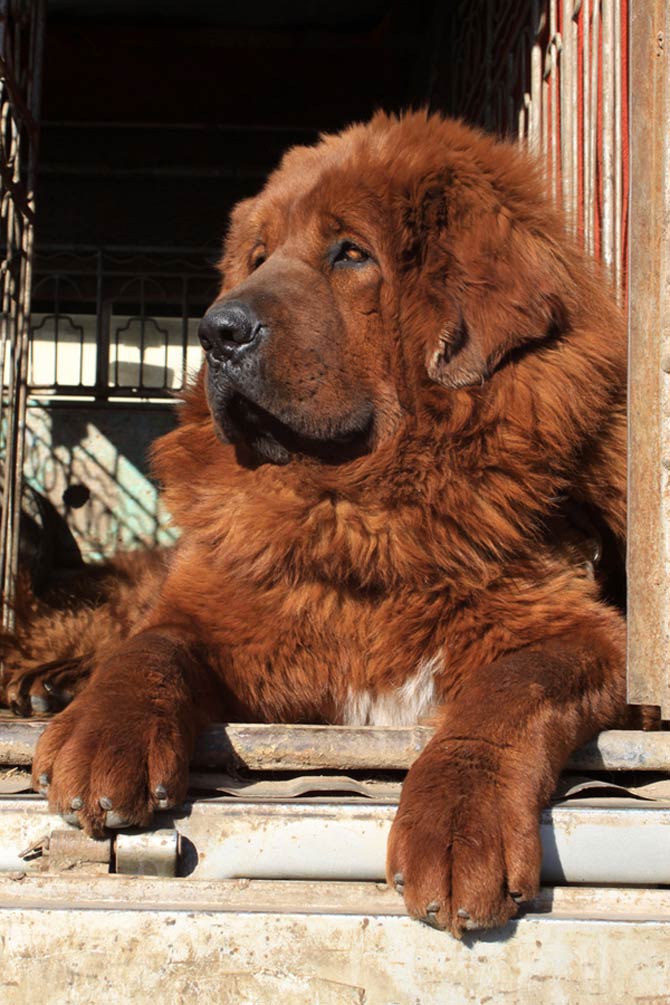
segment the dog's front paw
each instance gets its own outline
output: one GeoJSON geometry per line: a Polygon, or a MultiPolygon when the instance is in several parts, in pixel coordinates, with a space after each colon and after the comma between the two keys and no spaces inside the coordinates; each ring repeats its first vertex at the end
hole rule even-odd
{"type": "Polygon", "coordinates": [[[495,927],[504,924],[516,913],[518,902],[532,898],[537,892],[541,859],[537,800],[529,790],[528,779],[517,778],[517,770],[511,770],[509,753],[483,741],[434,739],[411,768],[405,782],[398,812],[390,834],[387,867],[388,882],[403,894],[408,911],[413,916],[461,937],[465,930],[495,927]]]}
{"type": "Polygon", "coordinates": [[[49,663],[27,667],[23,666],[7,670],[6,677],[0,698],[0,705],[6,705],[16,716],[27,717],[32,715],[57,712],[66,706],[86,686],[90,671],[89,661],[82,657],[65,658],[49,663]]]}
{"type": "Polygon", "coordinates": [[[178,804],[185,796],[188,783],[189,745],[176,717],[156,711],[147,700],[130,707],[130,702],[117,695],[115,699],[93,683],[49,724],[39,742],[33,764],[33,785],[39,791],[47,793],[51,810],[62,814],[69,822],[78,824],[93,836],[101,836],[107,828],[148,824],[154,811],[178,804]]]}

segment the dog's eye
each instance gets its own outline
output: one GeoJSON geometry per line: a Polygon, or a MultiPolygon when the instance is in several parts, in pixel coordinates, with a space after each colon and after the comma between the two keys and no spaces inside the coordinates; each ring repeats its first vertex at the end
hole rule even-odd
{"type": "Polygon", "coordinates": [[[259,268],[267,259],[266,251],[258,251],[254,253],[251,259],[251,270],[252,272],[259,268]]]}
{"type": "Polygon", "coordinates": [[[331,261],[334,266],[341,265],[360,265],[368,262],[371,258],[370,253],[366,251],[351,241],[343,241],[333,248],[331,254],[331,261]]]}

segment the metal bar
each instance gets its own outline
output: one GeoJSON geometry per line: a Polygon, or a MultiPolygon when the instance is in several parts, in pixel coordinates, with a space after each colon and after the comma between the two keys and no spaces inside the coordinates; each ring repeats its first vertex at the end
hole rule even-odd
{"type": "MultiPolygon", "coordinates": [[[[93,878],[80,876],[27,874],[22,880],[0,873],[0,908],[47,910],[75,904],[80,911],[109,909],[116,905],[132,912],[175,911],[258,914],[296,912],[302,915],[373,915],[379,917],[406,917],[406,911],[402,897],[384,883],[235,880],[200,880],[193,878],[144,878],[140,876],[102,875],[93,878]]],[[[670,900],[666,890],[645,888],[575,887],[541,887],[537,896],[523,908],[523,916],[570,917],[576,920],[607,918],[611,920],[670,920],[670,900]]]]}
{"type": "MultiPolygon", "coordinates": [[[[139,278],[140,286],[140,307],[139,324],[140,328],[139,359],[138,385],[141,389],[144,384],[144,359],[146,348],[146,328],[145,305],[146,300],[145,293],[145,276],[139,278]]],[[[119,344],[117,331],[117,355],[119,344]]]]}
{"type": "Polygon", "coordinates": [[[558,65],[560,53],[561,40],[557,30],[557,0],[549,0],[549,32],[550,36],[549,47],[550,58],[549,75],[550,110],[549,114],[550,148],[550,165],[551,193],[555,202],[558,198],[559,164],[559,134],[558,65]]]}
{"type": "MultiPolygon", "coordinates": [[[[181,376],[179,389],[185,388],[187,383],[188,373],[187,361],[188,357],[188,278],[182,277],[182,317],[181,338],[182,360],[181,376]]],[[[166,365],[166,384],[167,382],[167,363],[166,365]]]]}
{"type": "Polygon", "coordinates": [[[589,142],[590,154],[589,158],[590,172],[589,182],[590,198],[589,208],[592,216],[591,244],[587,249],[591,254],[595,254],[596,242],[596,211],[597,189],[598,133],[598,89],[600,54],[600,0],[593,0],[591,67],[591,78],[590,91],[591,107],[589,127],[589,142]]]}
{"type": "Polygon", "coordinates": [[[613,167],[614,235],[613,242],[614,274],[615,287],[619,301],[623,301],[623,164],[624,159],[622,129],[622,75],[621,26],[621,0],[612,0],[614,29],[613,34],[613,83],[614,87],[613,102],[613,167]]]}
{"type": "MultiPolygon", "coordinates": [[[[53,385],[56,386],[59,382],[59,374],[60,324],[61,311],[60,304],[60,276],[56,276],[54,281],[53,318],[54,335],[53,339],[54,349],[54,366],[53,385]]],[[[81,353],[79,370],[80,378],[77,384],[81,385],[81,353]]]]}
{"type": "Polygon", "coordinates": [[[98,180],[108,179],[121,180],[159,180],[177,181],[188,180],[199,181],[203,180],[222,181],[265,181],[268,175],[268,168],[238,167],[233,165],[214,168],[160,167],[141,166],[136,168],[118,167],[110,167],[103,163],[97,163],[81,165],[44,163],[40,168],[40,177],[67,177],[98,180]]]}
{"type": "Polygon", "coordinates": [[[4,56],[0,54],[0,76],[7,88],[14,109],[17,115],[21,120],[26,129],[30,132],[32,136],[36,136],[39,128],[38,122],[31,112],[22,93],[19,85],[12,70],[4,56]]]}
{"type": "Polygon", "coordinates": [[[49,398],[49,409],[57,406],[59,398],[76,398],[88,401],[131,401],[139,400],[148,404],[153,399],[162,399],[173,406],[175,402],[173,393],[171,389],[158,387],[150,387],[142,388],[131,386],[108,387],[98,394],[98,390],[94,384],[81,386],[65,384],[41,385],[36,384],[31,386],[31,396],[43,400],[49,398]]]}
{"type": "MultiPolygon", "coordinates": [[[[224,798],[187,802],[171,812],[158,813],[152,830],[138,833],[119,832],[115,838],[117,871],[129,873],[169,871],[198,880],[245,879],[368,882],[384,882],[388,834],[397,810],[397,802],[346,799],[271,801],[224,798]]],[[[541,872],[542,882],[630,885],[670,885],[670,806],[632,800],[601,800],[557,804],[543,811],[540,821],[540,836],[543,850],[541,872]],[[629,854],[634,843],[636,855],[629,854]]],[[[50,813],[45,799],[29,796],[0,797],[0,872],[59,871],[59,864],[44,860],[34,849],[48,848],[51,834],[59,835],[61,848],[68,846],[68,832],[76,844],[79,830],[67,828],[61,817],[50,813]]],[[[83,861],[97,862],[96,841],[79,838],[79,853],[83,861]]]]}
{"type": "MultiPolygon", "coordinates": [[[[200,736],[192,762],[192,767],[273,771],[299,771],[321,769],[346,770],[407,770],[434,733],[429,727],[407,727],[399,728],[244,724],[212,725],[200,736]]],[[[567,768],[583,771],[670,771],[670,732],[605,731],[570,758],[567,768]]],[[[30,765],[39,737],[46,726],[45,722],[17,720],[13,718],[0,719],[0,765],[30,765]]]]}
{"type": "MultiPolygon", "coordinates": [[[[211,879],[235,878],[358,881],[384,881],[387,839],[397,806],[354,803],[314,803],[260,804],[213,800],[189,804],[187,814],[174,822],[182,839],[187,838],[199,854],[191,874],[194,878],[211,879]]],[[[543,883],[670,884],[670,808],[645,806],[632,802],[617,809],[583,805],[555,806],[543,812],[540,827],[543,855],[541,873],[543,883]],[[631,856],[630,847],[635,844],[636,854],[631,856]]],[[[8,828],[7,824],[1,827],[3,838],[8,828]]]]}
{"type": "Polygon", "coordinates": [[[613,140],[614,136],[614,31],[613,0],[603,0],[602,5],[602,158],[601,166],[602,184],[602,219],[601,250],[602,258],[610,273],[614,278],[614,177],[615,173],[613,140]]]}
{"type": "Polygon", "coordinates": [[[538,156],[540,152],[541,142],[541,117],[542,107],[541,103],[542,81],[542,52],[539,38],[541,29],[541,19],[539,11],[539,0],[532,0],[531,9],[531,34],[532,44],[530,62],[530,79],[529,84],[530,96],[529,117],[529,150],[533,155],[538,156]]]}
{"type": "Polygon", "coordinates": [[[39,257],[55,253],[70,253],[79,257],[84,257],[89,254],[120,255],[127,255],[133,258],[149,254],[165,257],[181,255],[200,258],[203,262],[211,256],[211,269],[215,272],[214,262],[220,257],[220,248],[213,246],[205,246],[199,247],[176,245],[117,245],[113,244],[102,247],[97,244],[40,243],[39,257]]]}
{"type": "Polygon", "coordinates": [[[631,92],[635,98],[631,118],[630,154],[631,160],[629,295],[629,498],[628,697],[631,702],[659,705],[663,717],[670,720],[670,226],[670,8],[665,0],[630,4],[630,46],[631,92]]]}
{"type": "Polygon", "coordinates": [[[104,292],[103,251],[99,247],[96,251],[96,365],[95,386],[96,394],[103,395],[109,383],[109,313],[105,311],[104,292]]]}
{"type": "Polygon", "coordinates": [[[593,202],[591,186],[591,155],[590,132],[591,103],[590,94],[590,60],[591,0],[584,0],[581,14],[583,27],[582,58],[582,147],[583,193],[584,245],[587,251],[592,254],[593,212],[593,202]]]}
{"type": "Polygon", "coordinates": [[[18,385],[15,405],[16,417],[16,441],[13,476],[14,480],[14,501],[11,543],[9,551],[10,556],[8,590],[4,593],[10,604],[8,624],[13,626],[14,620],[13,602],[14,601],[19,560],[19,539],[25,446],[28,365],[29,361],[30,329],[30,309],[32,278],[32,260],[34,236],[33,227],[28,224],[23,227],[21,239],[22,252],[20,266],[21,274],[17,312],[18,385]]]}
{"type": "Polygon", "coordinates": [[[562,43],[559,66],[560,102],[560,140],[561,162],[561,186],[564,212],[569,231],[574,232],[576,221],[576,205],[572,159],[573,155],[573,136],[576,131],[575,114],[577,110],[575,106],[572,77],[576,55],[573,33],[573,23],[572,18],[573,0],[562,0],[562,43]]]}
{"type": "Polygon", "coordinates": [[[575,237],[578,232],[579,213],[578,204],[580,196],[579,173],[579,116],[580,112],[578,99],[579,91],[579,35],[578,18],[580,11],[580,0],[573,0],[570,12],[569,27],[571,39],[570,94],[573,122],[570,149],[570,167],[572,179],[572,232],[575,237]]]}
{"type": "Polygon", "coordinates": [[[312,127],[300,125],[280,124],[211,123],[153,122],[86,120],[58,120],[44,119],[41,124],[42,129],[52,128],[86,130],[96,129],[103,131],[125,130],[143,133],[150,130],[165,131],[221,132],[258,133],[290,133],[316,135],[324,128],[320,125],[312,127]]]}

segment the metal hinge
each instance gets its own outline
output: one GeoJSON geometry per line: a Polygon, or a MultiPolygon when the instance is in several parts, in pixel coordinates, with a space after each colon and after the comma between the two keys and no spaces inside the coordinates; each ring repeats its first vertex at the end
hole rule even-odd
{"type": "Polygon", "coordinates": [[[54,873],[73,873],[91,875],[114,873],[132,875],[175,877],[177,873],[180,839],[176,829],[164,829],[134,834],[125,833],[101,840],[92,839],[78,829],[69,828],[52,830],[20,853],[20,858],[35,867],[35,862],[39,859],[39,871],[54,873]]]}

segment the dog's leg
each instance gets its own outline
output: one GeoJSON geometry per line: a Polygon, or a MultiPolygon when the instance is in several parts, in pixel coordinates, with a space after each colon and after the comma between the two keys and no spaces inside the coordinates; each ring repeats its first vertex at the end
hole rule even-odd
{"type": "Polygon", "coordinates": [[[533,897],[538,889],[541,858],[538,817],[550,798],[560,771],[571,753],[600,730],[620,724],[625,720],[625,629],[612,616],[610,627],[590,625],[505,656],[461,680],[442,710],[437,733],[408,772],[389,842],[388,881],[403,892],[409,913],[460,936],[464,930],[501,925],[515,914],[519,902],[533,897]]]}
{"type": "Polygon", "coordinates": [[[575,496],[590,505],[604,520],[614,535],[620,549],[622,558],[625,558],[627,499],[627,475],[625,462],[627,451],[627,414],[624,402],[614,410],[601,430],[597,439],[585,453],[580,471],[575,479],[575,496]]]}
{"type": "Polygon", "coordinates": [[[146,825],[155,809],[165,809],[182,801],[187,791],[189,759],[199,732],[210,720],[223,716],[221,697],[215,677],[198,651],[198,642],[184,630],[159,627],[141,633],[130,639],[93,671],[89,684],[47,728],[39,742],[33,765],[33,783],[36,789],[48,792],[50,809],[75,818],[88,833],[100,836],[105,828],[127,824],[146,825]]]}
{"type": "Polygon", "coordinates": [[[9,667],[6,671],[6,678],[0,690],[0,706],[5,705],[17,716],[26,717],[36,714],[50,713],[60,711],[86,686],[90,672],[90,657],[82,656],[55,660],[47,663],[27,665],[24,659],[23,665],[9,667]]]}

